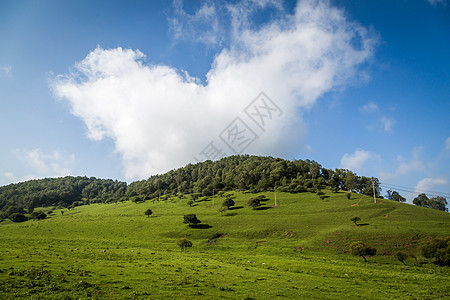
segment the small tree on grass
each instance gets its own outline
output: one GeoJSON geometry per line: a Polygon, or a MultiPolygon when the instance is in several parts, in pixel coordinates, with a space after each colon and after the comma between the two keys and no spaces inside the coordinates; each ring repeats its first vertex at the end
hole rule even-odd
{"type": "Polygon", "coordinates": [[[353,216],[350,220],[355,223],[356,226],[358,226],[357,222],[361,220],[361,218],[356,216],[354,218],[353,216]]]}
{"type": "Polygon", "coordinates": [[[346,195],[347,199],[351,199],[351,192],[348,192],[346,195]]]}
{"type": "Polygon", "coordinates": [[[356,241],[351,243],[350,248],[353,255],[361,256],[364,260],[367,263],[366,256],[371,256],[375,255],[377,251],[376,248],[375,248],[369,244],[366,244],[360,241],[356,241]]]}
{"type": "Polygon", "coordinates": [[[322,200],[326,199],[325,198],[325,194],[322,190],[318,190],[317,193],[317,194],[320,198],[322,200]]]}
{"type": "Polygon", "coordinates": [[[187,206],[188,204],[191,208],[194,203],[194,201],[192,200],[188,200],[187,202],[187,206]]]}
{"type": "Polygon", "coordinates": [[[233,200],[230,198],[226,198],[222,204],[222,206],[226,207],[228,209],[232,206],[236,205],[235,204],[234,200],[233,200]]]}
{"type": "Polygon", "coordinates": [[[188,215],[184,215],[184,221],[183,221],[186,225],[187,223],[189,227],[191,227],[193,223],[195,225],[201,223],[201,221],[197,219],[196,215],[194,214],[186,214],[188,215]]]}
{"type": "Polygon", "coordinates": [[[408,256],[406,253],[399,251],[398,253],[397,251],[396,258],[406,266],[405,260],[409,257],[408,256]]]}
{"type": "Polygon", "coordinates": [[[147,209],[145,212],[145,216],[146,214],[148,218],[152,213],[152,210],[151,209],[147,209]]]}
{"type": "Polygon", "coordinates": [[[192,247],[192,242],[188,240],[185,238],[181,238],[177,243],[177,244],[181,249],[181,251],[184,251],[186,248],[191,247],[192,247]]]}
{"type": "Polygon", "coordinates": [[[252,198],[248,200],[247,204],[254,209],[255,209],[260,206],[261,206],[261,204],[260,199],[256,198],[252,198]]]}

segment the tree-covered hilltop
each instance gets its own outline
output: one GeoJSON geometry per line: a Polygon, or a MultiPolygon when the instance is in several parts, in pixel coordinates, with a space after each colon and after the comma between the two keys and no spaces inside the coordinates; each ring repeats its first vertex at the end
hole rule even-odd
{"type": "Polygon", "coordinates": [[[195,164],[191,164],[164,174],[152,176],[146,180],[133,182],[128,186],[126,196],[131,197],[140,196],[146,198],[154,198],[160,194],[191,193],[206,196],[211,195],[214,190],[230,190],[234,189],[254,191],[265,191],[276,188],[281,191],[296,193],[310,191],[316,191],[326,188],[336,191],[341,190],[353,191],[364,195],[373,195],[373,181],[377,198],[380,194],[379,179],[355,175],[352,171],[340,169],[333,170],[324,168],[317,162],[308,160],[297,160],[291,161],[278,158],[243,155],[224,157],[218,161],[207,161],[195,164]]]}
{"type": "Polygon", "coordinates": [[[9,207],[15,206],[19,209],[31,209],[36,207],[51,206],[56,206],[67,207],[82,200],[93,201],[100,201],[105,202],[111,199],[119,199],[125,195],[127,183],[116,181],[109,179],[102,179],[83,177],[76,177],[69,176],[61,178],[48,178],[36,180],[32,180],[20,183],[3,186],[0,187],[0,209],[3,213],[9,207]]]}

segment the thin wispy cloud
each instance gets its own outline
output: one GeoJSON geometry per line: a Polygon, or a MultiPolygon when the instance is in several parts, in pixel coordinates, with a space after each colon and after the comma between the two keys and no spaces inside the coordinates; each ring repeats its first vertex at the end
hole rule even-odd
{"type": "Polygon", "coordinates": [[[0,65],[0,77],[11,79],[13,78],[13,73],[12,68],[13,67],[9,66],[0,65]]]}
{"type": "MultiPolygon", "coordinates": [[[[286,155],[286,149],[300,149],[301,140],[297,132],[302,131],[301,121],[298,117],[298,111],[310,108],[323,94],[345,86],[350,81],[358,80],[361,70],[360,66],[372,56],[377,37],[362,26],[347,20],[343,12],[322,1],[299,1],[294,14],[286,14],[256,28],[243,21],[233,27],[238,33],[231,41],[230,45],[218,52],[207,75],[205,84],[183,72],[166,65],[151,65],[144,62],[144,54],[137,50],[117,48],[105,49],[99,47],[88,54],[85,59],[75,65],[73,73],[57,76],[50,84],[55,96],[70,103],[72,113],[86,123],[88,137],[94,140],[110,138],[114,141],[116,151],[122,156],[126,179],[141,178],[172,169],[193,161],[193,157],[214,138],[263,90],[284,112],[283,117],[272,125],[270,132],[262,133],[248,151],[257,154],[286,155]],[[361,41],[358,45],[354,45],[355,40],[361,41]]],[[[195,14],[206,20],[215,14],[211,10],[212,4],[202,6],[195,14]]],[[[261,2],[244,1],[245,5],[261,6],[261,2]]],[[[180,28],[185,28],[184,19],[180,18],[180,28]]]]}
{"type": "Polygon", "coordinates": [[[70,175],[72,174],[72,169],[75,162],[75,157],[73,154],[69,155],[64,155],[58,151],[46,152],[43,151],[38,148],[34,148],[34,149],[23,151],[24,150],[16,151],[16,155],[19,165],[24,165],[22,167],[24,174],[16,174],[10,171],[7,171],[0,175],[7,179],[8,182],[18,182],[47,177],[60,177],[70,175]]]}

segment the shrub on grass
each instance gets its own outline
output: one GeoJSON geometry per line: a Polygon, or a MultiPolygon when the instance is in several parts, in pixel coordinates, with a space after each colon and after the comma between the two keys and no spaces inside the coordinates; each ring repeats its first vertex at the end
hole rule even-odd
{"type": "Polygon", "coordinates": [[[31,214],[31,218],[37,220],[41,220],[46,218],[48,216],[42,211],[35,211],[31,214]]]}
{"type": "Polygon", "coordinates": [[[145,216],[146,214],[148,218],[152,213],[152,210],[151,209],[147,209],[145,212],[145,216]]]}
{"type": "Polygon", "coordinates": [[[194,203],[194,201],[193,200],[189,200],[188,202],[187,200],[187,205],[189,205],[191,207],[194,203]]]}
{"type": "Polygon", "coordinates": [[[254,209],[255,209],[260,206],[261,206],[261,204],[260,199],[256,198],[252,198],[248,200],[247,204],[254,209]]]}
{"type": "Polygon", "coordinates": [[[351,192],[348,192],[346,195],[347,199],[351,199],[351,192]]]}
{"type": "Polygon", "coordinates": [[[360,241],[356,241],[351,243],[350,248],[353,255],[361,256],[364,260],[366,263],[367,261],[366,256],[371,256],[375,255],[377,251],[376,248],[375,248],[369,244],[366,244],[360,241]]]}
{"type": "Polygon", "coordinates": [[[430,241],[424,245],[421,249],[422,255],[427,258],[432,258],[436,259],[436,263],[439,265],[450,266],[450,238],[440,239],[437,238],[430,241]]]}
{"type": "Polygon", "coordinates": [[[191,247],[192,247],[192,242],[188,240],[185,238],[181,238],[177,243],[177,244],[181,249],[181,251],[184,251],[186,248],[191,247]]]}
{"type": "Polygon", "coordinates": [[[28,220],[28,219],[24,214],[20,213],[14,213],[9,216],[9,219],[14,222],[23,222],[28,220]]]}

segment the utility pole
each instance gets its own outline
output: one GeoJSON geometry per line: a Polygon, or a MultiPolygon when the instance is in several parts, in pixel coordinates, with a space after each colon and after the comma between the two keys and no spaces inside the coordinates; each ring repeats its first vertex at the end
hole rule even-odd
{"type": "Polygon", "coordinates": [[[376,201],[375,191],[375,187],[373,178],[372,177],[372,181],[373,191],[374,203],[378,203],[376,201]]]}
{"type": "Polygon", "coordinates": [[[159,198],[158,196],[159,206],[160,204],[160,190],[159,192],[159,198]]]}
{"type": "Polygon", "coordinates": [[[274,187],[274,191],[275,201],[275,206],[277,206],[277,198],[276,195],[277,197],[276,191],[276,187],[274,187]]]}
{"type": "Polygon", "coordinates": [[[214,189],[212,190],[213,194],[213,200],[212,204],[214,207],[214,189]]]}

